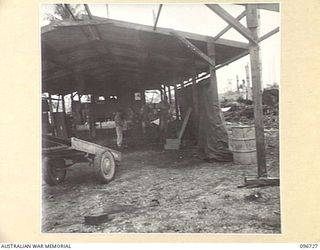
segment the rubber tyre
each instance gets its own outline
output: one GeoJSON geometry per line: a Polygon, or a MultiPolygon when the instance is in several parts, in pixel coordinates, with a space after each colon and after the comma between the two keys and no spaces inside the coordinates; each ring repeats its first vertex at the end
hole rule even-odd
{"type": "Polygon", "coordinates": [[[63,159],[49,159],[48,157],[44,157],[42,163],[42,171],[44,181],[49,185],[53,186],[59,184],[63,182],[66,176],[66,174],[65,163],[63,159]]]}
{"type": "Polygon", "coordinates": [[[94,160],[94,166],[96,170],[97,174],[97,177],[101,183],[107,184],[108,183],[114,178],[115,174],[115,168],[116,166],[114,158],[112,154],[108,151],[104,151],[96,156],[94,160]]]}

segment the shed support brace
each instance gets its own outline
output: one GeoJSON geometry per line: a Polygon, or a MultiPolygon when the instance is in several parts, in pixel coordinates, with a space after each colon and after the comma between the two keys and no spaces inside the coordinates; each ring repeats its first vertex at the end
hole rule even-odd
{"type": "Polygon", "coordinates": [[[242,35],[252,43],[257,43],[257,40],[255,40],[253,35],[251,31],[240,23],[240,22],[221,7],[220,5],[216,4],[205,4],[208,8],[214,12],[225,21],[235,29],[242,35]]]}
{"type": "Polygon", "coordinates": [[[163,4],[160,4],[159,7],[156,19],[154,23],[154,27],[153,30],[156,30],[157,26],[157,25],[161,11],[163,4]]]}
{"type": "Polygon", "coordinates": [[[177,39],[181,41],[184,46],[185,46],[195,54],[197,55],[204,60],[209,64],[214,67],[215,66],[215,62],[208,56],[204,53],[198,48],[189,41],[187,39],[176,32],[171,32],[171,34],[177,38],[177,39]]]}
{"type": "Polygon", "coordinates": [[[175,104],[176,116],[176,120],[180,120],[179,107],[178,101],[177,86],[178,85],[174,84],[174,94],[175,104]]]}
{"type": "MultiPolygon", "coordinates": [[[[217,34],[214,39],[217,40],[228,31],[233,27],[229,24],[229,25],[217,34]]],[[[245,17],[246,13],[246,11],[243,11],[240,15],[236,17],[236,20],[239,21],[244,17],[245,17]]]]}

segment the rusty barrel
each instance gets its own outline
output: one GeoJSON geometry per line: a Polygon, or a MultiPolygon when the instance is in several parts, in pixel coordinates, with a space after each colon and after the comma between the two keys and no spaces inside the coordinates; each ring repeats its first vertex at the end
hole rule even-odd
{"type": "Polygon", "coordinates": [[[233,158],[235,163],[244,164],[244,165],[255,164],[257,163],[256,145],[255,134],[255,129],[253,125],[234,125],[230,128],[232,129],[231,144],[231,150],[233,153],[233,158]]]}

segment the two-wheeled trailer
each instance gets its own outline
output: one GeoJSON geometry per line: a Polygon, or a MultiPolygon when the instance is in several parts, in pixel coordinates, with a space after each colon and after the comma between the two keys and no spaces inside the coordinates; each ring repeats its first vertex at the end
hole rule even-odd
{"type": "Polygon", "coordinates": [[[103,183],[109,183],[114,177],[116,169],[116,165],[119,165],[121,160],[121,152],[114,150],[110,148],[93,143],[73,137],[69,141],[48,135],[42,135],[42,166],[43,178],[46,183],[50,185],[56,185],[64,181],[67,172],[67,168],[78,162],[87,162],[92,163],[96,171],[98,179],[103,183]]]}

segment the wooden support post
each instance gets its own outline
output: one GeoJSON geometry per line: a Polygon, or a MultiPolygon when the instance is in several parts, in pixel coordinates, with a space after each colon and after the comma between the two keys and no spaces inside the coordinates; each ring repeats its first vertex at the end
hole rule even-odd
{"type": "Polygon", "coordinates": [[[160,93],[160,97],[161,101],[163,100],[163,96],[162,85],[160,85],[159,89],[160,93]]]}
{"type": "Polygon", "coordinates": [[[163,98],[163,95],[162,86],[161,84],[158,90],[160,91],[160,99],[162,102],[163,98]]]}
{"type": "Polygon", "coordinates": [[[93,95],[91,95],[91,105],[89,107],[89,126],[90,136],[91,138],[95,138],[96,136],[95,119],[94,113],[95,107],[95,96],[93,95]]]}
{"type": "Polygon", "coordinates": [[[161,85],[162,87],[163,99],[164,101],[166,97],[167,98],[165,85],[161,85]]]}
{"type": "Polygon", "coordinates": [[[70,94],[71,100],[71,113],[73,116],[73,106],[74,98],[73,93],[70,94]]]}
{"type": "MultiPolygon", "coordinates": [[[[212,92],[213,98],[213,103],[215,110],[215,111],[220,112],[220,106],[218,92],[217,82],[215,66],[216,65],[209,65],[210,81],[210,87],[209,87],[212,92]]],[[[207,45],[207,52],[212,61],[215,62],[216,53],[215,50],[215,44],[213,40],[211,39],[209,39],[207,45]]]]}
{"type": "Polygon", "coordinates": [[[174,94],[175,104],[176,116],[176,120],[180,120],[179,106],[178,101],[177,89],[177,85],[175,83],[174,86],[174,94]]]}
{"type": "Polygon", "coordinates": [[[168,85],[168,93],[169,99],[168,100],[170,105],[172,102],[172,98],[171,91],[171,87],[172,86],[168,85]]]}
{"type": "Polygon", "coordinates": [[[247,16],[247,23],[248,27],[253,35],[255,42],[250,42],[249,46],[251,69],[251,76],[254,111],[255,127],[256,143],[257,155],[258,173],[258,177],[264,177],[267,175],[265,146],[264,133],[263,115],[262,98],[261,67],[260,47],[258,43],[260,21],[259,10],[257,9],[257,5],[253,4],[246,5],[247,16]]]}
{"type": "Polygon", "coordinates": [[[192,93],[193,107],[194,115],[197,121],[199,117],[199,107],[198,90],[198,86],[196,84],[196,77],[197,76],[193,77],[192,82],[193,82],[192,87],[192,93]]]}
{"type": "Polygon", "coordinates": [[[49,92],[49,103],[50,119],[53,130],[52,131],[53,136],[57,135],[56,134],[55,129],[55,124],[53,112],[53,107],[51,94],[49,92]]]}
{"type": "Polygon", "coordinates": [[[74,96],[72,92],[71,92],[70,96],[71,100],[71,114],[73,118],[72,121],[72,134],[76,134],[76,126],[74,112],[74,96]]]}
{"type": "Polygon", "coordinates": [[[145,91],[147,90],[143,89],[141,91],[141,98],[142,96],[141,101],[142,105],[146,104],[146,96],[145,91]]]}
{"type": "Polygon", "coordinates": [[[168,97],[168,88],[165,84],[164,86],[164,89],[165,97],[167,97],[167,102],[169,98],[168,97]]]}
{"type": "Polygon", "coordinates": [[[62,100],[62,108],[64,113],[66,113],[65,100],[64,99],[65,95],[63,95],[61,96],[62,100]]]}
{"type": "Polygon", "coordinates": [[[58,104],[57,102],[56,112],[59,112],[59,108],[60,100],[58,97],[58,104]]]}

